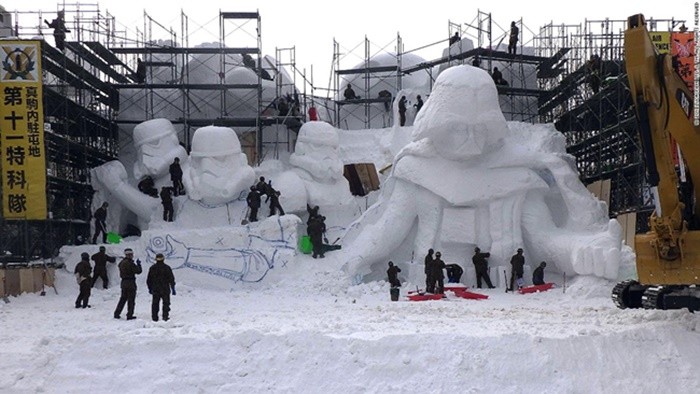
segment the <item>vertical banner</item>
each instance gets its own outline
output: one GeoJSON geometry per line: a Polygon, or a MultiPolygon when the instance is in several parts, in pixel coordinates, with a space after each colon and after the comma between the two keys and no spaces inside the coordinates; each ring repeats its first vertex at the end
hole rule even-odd
{"type": "Polygon", "coordinates": [[[2,174],[2,192],[3,214],[5,219],[45,220],[47,216],[46,191],[46,167],[43,121],[42,84],[40,41],[0,41],[0,56],[2,60],[0,74],[0,150],[2,174]]]}
{"type": "Polygon", "coordinates": [[[671,52],[673,64],[678,73],[685,82],[691,92],[694,92],[695,50],[694,33],[690,32],[674,32],[671,36],[671,44],[672,42],[671,52]]]}

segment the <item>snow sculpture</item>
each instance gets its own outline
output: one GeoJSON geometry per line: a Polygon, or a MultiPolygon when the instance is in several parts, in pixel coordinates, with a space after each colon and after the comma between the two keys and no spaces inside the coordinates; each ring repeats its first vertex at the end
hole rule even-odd
{"type": "Polygon", "coordinates": [[[328,123],[317,121],[306,123],[301,127],[295,147],[295,151],[290,157],[289,161],[293,171],[298,175],[306,190],[308,204],[313,206],[328,207],[349,204],[352,200],[348,181],[343,175],[344,165],[340,158],[338,150],[339,138],[336,129],[328,123]]]}
{"type": "Polygon", "coordinates": [[[135,180],[139,180],[145,176],[150,176],[154,179],[169,175],[169,167],[173,162],[174,158],[177,157],[182,161],[186,160],[187,154],[184,148],[180,144],[175,129],[169,120],[165,119],[154,119],[138,124],[133,131],[133,142],[136,149],[138,158],[134,163],[133,172],[135,180]]]}
{"type": "Polygon", "coordinates": [[[444,261],[457,261],[465,267],[470,266],[474,247],[491,252],[490,265],[505,265],[518,247],[524,247],[529,263],[544,260],[566,273],[616,278],[620,262],[621,230],[616,220],[608,220],[605,204],[594,198],[580,182],[567,154],[563,136],[550,127],[511,123],[510,128],[499,109],[497,92],[493,81],[485,71],[469,66],[457,66],[443,72],[437,80],[432,95],[418,115],[411,142],[395,158],[391,176],[387,181],[378,202],[353,223],[344,237],[346,263],[344,269],[354,277],[383,272],[387,259],[409,258],[411,249],[421,262],[411,266],[410,279],[419,284],[423,274],[422,258],[430,247],[442,251],[444,261]]]}
{"type": "Polygon", "coordinates": [[[188,197],[208,205],[218,205],[226,203],[238,198],[243,191],[247,192],[249,188],[255,181],[255,172],[247,163],[247,158],[242,152],[239,140],[234,130],[226,127],[208,126],[196,130],[192,139],[192,145],[190,167],[184,171],[183,182],[188,193],[188,197]]]}
{"type": "Polygon", "coordinates": [[[169,171],[169,166],[176,157],[180,158],[181,164],[186,167],[187,154],[184,148],[180,145],[173,125],[167,119],[152,119],[137,125],[133,131],[133,139],[137,154],[133,167],[133,176],[131,180],[124,166],[120,161],[112,161],[92,169],[92,178],[93,188],[102,194],[101,198],[92,199],[99,204],[106,199],[111,201],[110,207],[113,213],[120,212],[115,203],[137,215],[140,228],[147,228],[152,214],[158,210],[160,204],[160,200],[144,194],[135,186],[143,177],[150,176],[158,189],[163,186],[171,186],[169,171]]]}

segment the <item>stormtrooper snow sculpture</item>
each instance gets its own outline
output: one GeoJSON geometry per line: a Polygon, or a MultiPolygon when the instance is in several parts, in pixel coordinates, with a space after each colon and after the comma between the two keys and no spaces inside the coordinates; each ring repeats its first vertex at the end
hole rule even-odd
{"type": "Polygon", "coordinates": [[[137,155],[138,159],[134,162],[133,172],[135,180],[139,180],[145,176],[151,176],[154,180],[165,176],[169,174],[169,167],[177,156],[182,162],[187,158],[187,154],[184,148],[180,144],[175,129],[169,120],[165,119],[153,119],[139,124],[134,128],[133,135],[134,145],[137,151],[137,155]]]}
{"type": "Polygon", "coordinates": [[[153,119],[137,125],[133,131],[133,139],[137,154],[133,167],[133,177],[130,179],[124,166],[121,162],[115,160],[104,164],[92,170],[92,178],[93,188],[103,195],[92,200],[99,204],[106,199],[113,203],[109,206],[114,213],[121,211],[121,206],[137,215],[140,229],[146,229],[153,213],[158,211],[160,200],[144,194],[135,186],[143,177],[150,176],[154,181],[157,188],[171,185],[169,174],[169,166],[177,156],[186,167],[187,152],[179,143],[174,126],[166,119],[153,119]]]}
{"type": "MultiPolygon", "coordinates": [[[[422,257],[430,247],[442,251],[445,260],[469,264],[475,246],[491,253],[490,264],[505,265],[516,249],[523,246],[530,261],[547,261],[566,273],[616,278],[620,262],[621,230],[616,221],[607,219],[605,204],[595,199],[580,182],[565,150],[564,137],[550,127],[512,123],[509,127],[500,111],[496,88],[490,76],[483,70],[469,66],[457,66],[443,72],[438,78],[431,96],[417,116],[411,142],[395,158],[391,176],[387,181],[378,202],[353,223],[344,237],[346,263],[344,269],[352,276],[363,276],[383,270],[386,259],[410,258],[411,252],[422,257]]],[[[412,265],[409,278],[420,284],[423,268],[412,265]]]]}
{"type": "Polygon", "coordinates": [[[254,170],[247,163],[247,158],[242,152],[239,140],[234,130],[226,127],[208,126],[196,130],[192,140],[192,145],[190,167],[184,171],[183,182],[188,193],[188,198],[213,206],[224,204],[238,198],[241,193],[248,190],[255,180],[254,170]]]}
{"type": "Polygon", "coordinates": [[[317,121],[305,123],[300,130],[296,144],[294,153],[290,156],[289,161],[293,172],[297,174],[305,186],[308,204],[312,206],[328,207],[349,204],[352,200],[348,181],[343,175],[344,164],[340,159],[338,150],[339,142],[339,137],[335,128],[328,123],[317,121]]]}

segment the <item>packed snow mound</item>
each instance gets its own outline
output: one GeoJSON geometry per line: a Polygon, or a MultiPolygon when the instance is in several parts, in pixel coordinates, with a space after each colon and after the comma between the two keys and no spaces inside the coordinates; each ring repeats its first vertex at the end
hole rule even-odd
{"type": "Polygon", "coordinates": [[[617,278],[621,261],[622,235],[619,223],[607,219],[606,205],[599,201],[580,183],[571,157],[566,154],[562,137],[550,126],[507,123],[499,109],[497,92],[493,81],[485,71],[471,66],[458,66],[443,72],[437,79],[434,90],[417,118],[411,141],[395,158],[390,178],[385,182],[379,201],[350,226],[344,238],[346,270],[352,276],[373,279],[383,276],[385,262],[390,259],[407,269],[413,282],[419,283],[423,273],[422,256],[431,248],[442,251],[443,261],[468,262],[475,247],[491,253],[490,264],[507,266],[517,248],[524,247],[527,261],[534,266],[538,261],[548,261],[549,266],[569,275],[591,275],[613,279],[617,278]]]}

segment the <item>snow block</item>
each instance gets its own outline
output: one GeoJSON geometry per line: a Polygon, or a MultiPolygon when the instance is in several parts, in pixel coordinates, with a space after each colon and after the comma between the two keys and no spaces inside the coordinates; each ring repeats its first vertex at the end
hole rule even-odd
{"type": "Polygon", "coordinates": [[[546,291],[554,287],[554,283],[546,283],[542,285],[536,285],[525,287],[517,291],[521,294],[526,294],[538,292],[546,291]]]}

